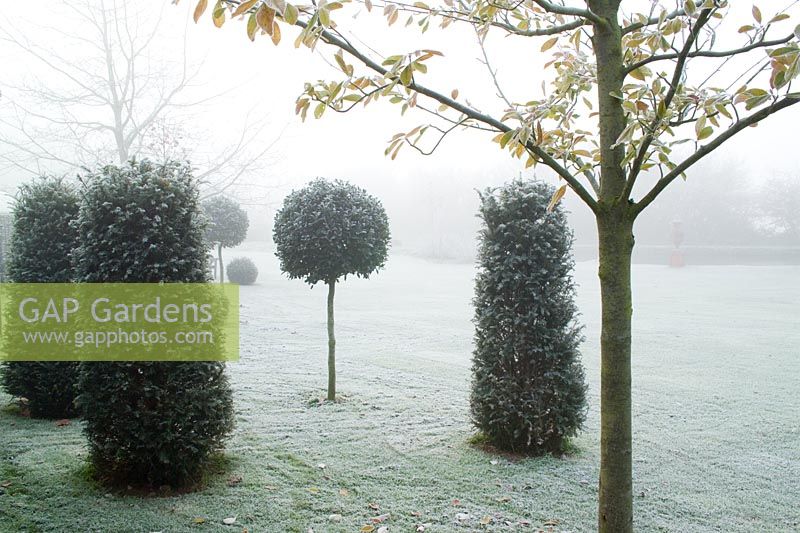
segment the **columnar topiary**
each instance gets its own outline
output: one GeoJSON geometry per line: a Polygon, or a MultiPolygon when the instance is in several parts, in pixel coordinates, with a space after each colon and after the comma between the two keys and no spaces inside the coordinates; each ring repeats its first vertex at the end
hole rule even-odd
{"type": "Polygon", "coordinates": [[[236,246],[242,243],[246,237],[249,226],[249,220],[247,214],[236,201],[224,196],[215,196],[203,202],[202,209],[208,220],[208,224],[206,228],[206,238],[207,242],[217,247],[220,276],[220,282],[224,282],[225,276],[222,255],[222,249],[236,246]]]}
{"type": "Polygon", "coordinates": [[[282,207],[276,215],[273,235],[281,270],[293,278],[302,278],[312,286],[321,281],[328,285],[327,313],[328,321],[328,401],[335,401],[336,389],[334,318],[334,298],[336,281],[350,274],[366,278],[383,267],[386,262],[390,237],[388,218],[381,202],[361,188],[339,180],[332,182],[317,178],[303,189],[293,192],[286,197],[282,207]]]}
{"type": "MultiPolygon", "coordinates": [[[[32,282],[41,283],[69,282],[74,278],[69,256],[76,244],[77,232],[71,224],[78,214],[79,196],[73,186],[59,178],[45,177],[20,187],[13,207],[9,254],[6,273],[9,281],[20,283],[32,282]]],[[[2,382],[5,389],[10,395],[27,398],[31,416],[47,418],[64,418],[74,414],[74,386],[78,364],[71,362],[15,362],[3,364],[2,382]]]]}
{"type": "Polygon", "coordinates": [[[254,262],[250,259],[246,257],[237,257],[230,261],[227,268],[227,275],[230,282],[239,284],[240,285],[250,285],[256,282],[258,270],[254,262]]]}
{"type": "MultiPolygon", "coordinates": [[[[83,412],[92,461],[99,476],[108,481],[128,484],[186,486],[194,482],[212,453],[220,449],[233,424],[232,397],[223,362],[125,362],[121,363],[82,363],[78,403],[83,412]]],[[[199,208],[197,187],[188,165],[175,162],[160,164],[143,161],[130,163],[122,167],[109,166],[85,179],[86,189],[78,220],[80,243],[75,254],[77,279],[86,282],[207,282],[205,259],[204,220],[199,208]]]]}
{"type": "Polygon", "coordinates": [[[582,340],[581,329],[576,320],[575,292],[572,277],[573,263],[571,248],[573,237],[564,212],[557,206],[551,213],[546,209],[555,189],[545,183],[518,180],[496,190],[488,190],[481,195],[480,216],[482,220],[474,303],[476,328],[471,405],[473,423],[492,445],[504,450],[536,454],[562,451],[568,437],[575,435],[584,421],[586,387],[578,349],[582,340]]]}

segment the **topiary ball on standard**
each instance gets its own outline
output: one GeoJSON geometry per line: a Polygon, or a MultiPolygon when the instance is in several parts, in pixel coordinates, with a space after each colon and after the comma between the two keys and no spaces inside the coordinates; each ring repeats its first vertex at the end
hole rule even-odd
{"type": "Polygon", "coordinates": [[[472,370],[471,409],[472,421],[489,443],[502,450],[533,454],[563,452],[567,439],[578,432],[585,418],[586,408],[586,386],[578,348],[583,339],[576,319],[575,290],[572,278],[573,262],[571,251],[573,237],[564,212],[558,205],[549,213],[548,206],[555,189],[543,182],[518,180],[500,188],[481,193],[480,216],[482,223],[479,239],[479,260],[474,299],[476,331],[472,370]]]}
{"type": "MultiPolygon", "coordinates": [[[[63,283],[72,281],[73,275],[70,257],[77,240],[77,230],[71,225],[77,216],[79,207],[79,196],[74,187],[62,179],[53,177],[43,177],[31,183],[21,186],[15,199],[12,214],[11,244],[6,273],[9,281],[19,283],[63,283]]],[[[73,362],[11,362],[3,364],[1,377],[3,387],[10,395],[27,399],[31,416],[42,418],[65,418],[74,415],[75,384],[78,365],[73,362]]]]}
{"type": "MultiPolygon", "coordinates": [[[[110,363],[95,362],[81,364],[78,403],[83,412],[92,462],[99,478],[112,483],[151,486],[191,487],[202,475],[203,468],[213,453],[221,449],[225,439],[233,429],[233,409],[231,391],[223,362],[132,362],[110,363]]],[[[204,219],[199,210],[197,186],[188,165],[176,162],[157,164],[148,161],[132,162],[122,167],[108,166],[85,179],[86,189],[78,220],[80,243],[75,253],[76,275],[82,282],[206,282],[204,219]]]]}
{"type": "Polygon", "coordinates": [[[224,266],[222,256],[222,249],[237,246],[243,242],[246,237],[249,226],[249,220],[246,212],[234,199],[219,195],[214,196],[203,202],[202,209],[208,221],[206,228],[206,241],[210,244],[217,246],[217,262],[220,272],[220,283],[224,281],[225,277],[224,266]]]}
{"type": "Polygon", "coordinates": [[[366,278],[383,267],[387,259],[390,236],[388,218],[380,201],[360,188],[340,180],[332,181],[317,178],[304,188],[286,196],[282,207],[276,214],[273,235],[281,270],[293,278],[303,279],[312,286],[321,281],[328,285],[327,312],[328,344],[328,401],[334,401],[336,393],[334,314],[334,300],[336,281],[350,275],[366,278]]]}
{"type": "Polygon", "coordinates": [[[258,270],[255,264],[251,259],[244,257],[238,257],[230,261],[227,267],[227,275],[230,282],[242,285],[252,285],[257,280],[258,270]]]}

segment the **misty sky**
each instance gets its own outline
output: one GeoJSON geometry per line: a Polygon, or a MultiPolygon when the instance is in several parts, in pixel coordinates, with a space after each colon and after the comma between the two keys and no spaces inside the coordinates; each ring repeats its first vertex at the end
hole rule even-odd
{"type": "MultiPolygon", "coordinates": [[[[156,0],[133,0],[126,3],[134,23],[149,29],[160,18],[160,30],[148,49],[153,64],[178,65],[183,59],[185,42],[187,62],[199,68],[194,84],[178,100],[188,103],[218,95],[203,104],[172,111],[191,134],[191,142],[199,152],[212,155],[240,134],[247,124],[264,124],[252,148],[275,143],[262,170],[245,180],[254,187],[279,185],[285,191],[316,176],[349,179],[381,195],[393,195],[440,180],[449,186],[474,188],[502,182],[521,173],[523,166],[489,141],[491,134],[454,131],[433,156],[425,157],[405,147],[394,162],[382,155],[391,135],[430,121],[430,116],[418,110],[400,118],[399,107],[383,102],[345,114],[327,113],[321,121],[310,118],[303,124],[294,114],[294,103],[306,80],[337,79],[339,72],[327,63],[330,53],[320,44],[321,53],[292,47],[295,33],[285,30],[284,42],[277,48],[265,36],[249,42],[243,22],[229,20],[221,30],[213,27],[208,14],[196,25],[191,19],[194,1],[182,0],[178,6],[156,0]]],[[[2,65],[0,117],[8,117],[14,101],[24,98],[15,87],[41,84],[57,91],[61,78],[10,40],[31,42],[43,49],[56,49],[63,59],[81,64],[95,52],[79,39],[88,32],[73,13],[83,3],[55,1],[0,7],[0,61],[2,65]]],[[[476,36],[468,29],[431,30],[427,35],[398,24],[388,30],[380,15],[363,12],[358,19],[336,19],[363,43],[385,55],[423,48],[441,49],[447,57],[430,61],[430,73],[420,81],[445,93],[457,87],[462,97],[484,110],[499,114],[504,109],[479,58],[476,36]]],[[[697,180],[713,180],[725,188],[730,180],[757,180],[766,176],[799,174],[795,130],[799,113],[792,108],[739,135],[689,172],[689,182],[677,181],[671,187],[691,189],[697,180]]],[[[541,66],[548,56],[539,52],[542,40],[490,36],[487,49],[500,82],[513,100],[524,101],[541,95],[541,66]]],[[[750,2],[734,2],[733,14],[720,29],[721,42],[740,43],[736,28],[750,20],[750,2]]],[[[7,194],[31,175],[9,165],[3,165],[0,186],[7,194]]],[[[798,15],[797,1],[760,2],[766,18],[789,4],[791,13],[798,15]]],[[[749,65],[728,64],[724,76],[730,77],[749,65]]],[[[61,172],[57,165],[44,165],[43,171],[61,172]]],[[[792,31],[789,25],[775,32],[775,37],[792,31]]],[[[573,210],[584,209],[573,200],[566,200],[573,210]]],[[[0,128],[0,138],[10,135],[8,128],[0,128]]],[[[702,76],[702,67],[689,71],[702,76]]],[[[629,7],[647,2],[628,2],[629,7]]],[[[538,175],[550,176],[543,168],[538,175]]]]}

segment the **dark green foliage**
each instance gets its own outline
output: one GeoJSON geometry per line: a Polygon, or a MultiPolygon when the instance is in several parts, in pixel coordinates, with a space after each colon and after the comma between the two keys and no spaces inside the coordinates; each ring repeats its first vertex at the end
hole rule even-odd
{"type": "Polygon", "coordinates": [[[234,258],[227,266],[227,275],[230,282],[239,284],[240,285],[250,285],[256,282],[258,273],[258,269],[251,259],[244,257],[234,258]]]}
{"type": "Polygon", "coordinates": [[[276,244],[281,269],[292,278],[303,278],[309,284],[334,281],[349,274],[367,278],[372,273],[383,267],[386,261],[390,236],[388,218],[379,200],[360,188],[339,180],[332,182],[317,178],[303,189],[293,192],[285,198],[282,208],[276,213],[273,238],[276,244]]]}
{"type": "MultiPolygon", "coordinates": [[[[77,232],[71,224],[78,214],[79,197],[74,187],[60,179],[44,177],[20,187],[13,206],[9,256],[5,271],[9,281],[18,282],[69,282],[74,278],[69,256],[76,244],[77,232]]],[[[73,415],[77,364],[70,362],[16,362],[4,364],[1,375],[3,388],[13,396],[27,398],[31,416],[46,418],[63,418],[73,415]]]]}
{"type": "Polygon", "coordinates": [[[158,487],[165,484],[177,488],[191,485],[200,479],[204,467],[213,453],[221,449],[225,439],[233,427],[233,411],[230,387],[222,364],[210,362],[176,363],[131,363],[86,363],[82,364],[79,404],[84,413],[85,425],[84,432],[88,436],[93,464],[99,477],[110,482],[158,487]]]}
{"type": "MultiPolygon", "coordinates": [[[[83,412],[92,461],[99,476],[109,481],[127,484],[187,486],[197,481],[211,454],[220,448],[233,426],[233,408],[230,388],[222,363],[188,362],[127,362],[123,363],[82,363],[81,368],[78,403],[83,412]]],[[[205,267],[204,220],[199,210],[197,187],[188,165],[172,162],[161,165],[143,161],[121,167],[109,166],[86,179],[85,200],[81,208],[78,223],[81,242],[76,252],[76,275],[81,282],[206,282],[207,278],[205,267]]]]}
{"type": "Polygon", "coordinates": [[[75,254],[75,263],[78,279],[84,282],[163,282],[207,282],[203,218],[199,212],[198,193],[189,166],[174,161],[161,165],[142,160],[120,167],[108,166],[84,179],[86,188],[78,222],[80,242],[75,254]]]}
{"type": "Polygon", "coordinates": [[[236,201],[224,196],[215,196],[203,202],[202,210],[208,220],[206,231],[206,239],[209,243],[220,244],[226,248],[237,246],[243,242],[246,237],[249,226],[249,220],[247,214],[236,201]]]}
{"type": "Polygon", "coordinates": [[[474,299],[476,328],[471,405],[473,423],[497,448],[510,451],[536,454],[562,452],[568,437],[575,435],[584,422],[586,388],[578,347],[582,341],[581,328],[577,323],[572,272],[574,264],[571,255],[572,233],[567,224],[566,216],[559,206],[549,214],[546,209],[555,189],[542,182],[525,182],[517,180],[506,186],[482,193],[479,263],[474,299]]]}

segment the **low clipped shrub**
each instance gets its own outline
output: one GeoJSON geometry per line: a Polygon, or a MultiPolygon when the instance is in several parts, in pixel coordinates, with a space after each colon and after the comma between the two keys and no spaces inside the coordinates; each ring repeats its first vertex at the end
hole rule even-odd
{"type": "Polygon", "coordinates": [[[503,187],[481,193],[479,260],[474,299],[476,332],[472,371],[471,407],[472,421],[489,443],[502,450],[531,454],[558,453],[564,450],[568,439],[579,431],[585,418],[586,408],[586,386],[578,348],[583,339],[576,318],[575,291],[572,278],[573,262],[571,248],[573,237],[564,212],[558,205],[549,213],[548,206],[555,189],[543,182],[517,180],[503,187]]]}
{"type": "MultiPolygon", "coordinates": [[[[84,416],[92,463],[99,479],[115,484],[159,487],[167,484],[174,489],[191,488],[202,478],[203,469],[213,454],[220,449],[233,427],[233,408],[231,391],[223,362],[92,362],[81,364],[78,403],[84,416]]],[[[188,165],[176,162],[161,164],[142,161],[120,167],[109,166],[85,179],[86,189],[78,220],[80,243],[75,252],[77,279],[86,282],[207,282],[203,218],[199,211],[197,186],[188,165]]]]}
{"type": "MultiPolygon", "coordinates": [[[[46,283],[69,282],[74,277],[70,257],[77,240],[77,233],[72,224],[78,214],[79,196],[74,187],[60,178],[42,177],[31,183],[21,185],[13,205],[10,241],[10,251],[6,267],[8,281],[20,283],[46,283]]],[[[73,362],[4,362],[0,371],[0,381],[6,392],[13,396],[26,399],[31,416],[39,418],[65,418],[74,415],[75,384],[78,365],[73,362]]]]}
{"type": "Polygon", "coordinates": [[[227,267],[227,275],[230,282],[239,284],[240,285],[250,285],[256,282],[258,270],[255,264],[251,259],[244,257],[239,257],[231,260],[227,267]]]}

